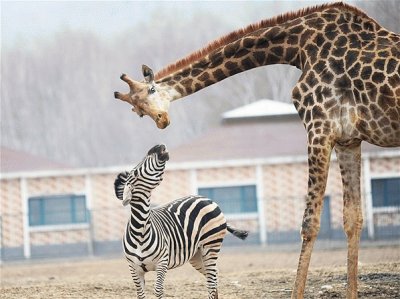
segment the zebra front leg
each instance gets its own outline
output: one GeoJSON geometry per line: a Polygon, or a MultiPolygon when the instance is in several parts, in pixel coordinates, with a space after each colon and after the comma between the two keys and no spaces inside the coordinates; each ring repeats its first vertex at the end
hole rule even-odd
{"type": "Polygon", "coordinates": [[[164,282],[167,270],[168,270],[168,264],[167,260],[163,260],[157,265],[156,270],[156,280],[154,288],[154,293],[156,297],[156,298],[160,299],[163,298],[164,294],[164,282]]]}
{"type": "Polygon", "coordinates": [[[145,287],[144,272],[142,269],[134,267],[133,265],[129,265],[130,270],[136,289],[138,299],[145,299],[145,287]]]}

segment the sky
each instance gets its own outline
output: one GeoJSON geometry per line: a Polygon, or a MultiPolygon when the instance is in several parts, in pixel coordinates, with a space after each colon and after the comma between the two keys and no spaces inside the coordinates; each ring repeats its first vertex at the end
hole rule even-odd
{"type": "MultiPolygon", "coordinates": [[[[239,15],[244,5],[251,6],[255,9],[267,9],[272,6],[281,10],[282,12],[318,2],[318,1],[286,1],[249,1],[245,2],[240,1],[126,1],[1,1],[1,41],[4,48],[27,42],[31,42],[37,39],[44,39],[55,33],[66,30],[84,30],[97,33],[100,37],[105,38],[123,31],[142,22],[152,22],[154,14],[176,14],[176,18],[190,18],[192,13],[199,9],[204,9],[220,14],[221,18],[227,18],[231,15],[239,15]]],[[[268,11],[260,13],[260,18],[267,15],[268,11]]],[[[246,17],[243,12],[243,21],[245,25],[246,17]]]]}
{"type": "Polygon", "coordinates": [[[157,3],[117,1],[113,2],[91,1],[2,1],[1,6],[2,11],[1,15],[2,23],[2,43],[8,46],[22,40],[33,40],[37,38],[45,38],[54,33],[68,29],[77,30],[87,30],[95,32],[104,37],[114,34],[123,28],[127,28],[141,21],[147,21],[148,15],[142,11],[153,11],[157,3]]]}

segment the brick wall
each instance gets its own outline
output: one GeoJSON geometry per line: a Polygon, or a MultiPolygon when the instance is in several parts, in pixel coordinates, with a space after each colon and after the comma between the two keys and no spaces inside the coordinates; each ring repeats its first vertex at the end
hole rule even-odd
{"type": "Polygon", "coordinates": [[[0,185],[0,212],[2,219],[2,245],[5,247],[17,247],[23,245],[23,229],[22,210],[22,206],[20,182],[18,179],[14,179],[10,180],[1,180],[0,185]]]}
{"type": "MultiPolygon", "coordinates": [[[[257,176],[257,166],[217,167],[194,169],[167,169],[163,182],[153,193],[152,202],[157,205],[166,203],[175,199],[198,192],[195,188],[211,186],[216,187],[243,184],[253,184],[262,183],[257,187],[263,189],[264,218],[268,233],[276,233],[277,237],[282,232],[296,232],[296,237],[300,228],[305,205],[305,197],[307,192],[308,176],[307,162],[270,165],[261,165],[262,181],[257,176]]],[[[130,211],[128,207],[123,207],[121,202],[115,197],[113,184],[117,173],[96,173],[85,175],[67,175],[32,178],[26,178],[26,197],[49,195],[73,194],[85,194],[87,198],[87,203],[91,213],[91,226],[60,229],[54,228],[50,230],[35,227],[29,230],[30,246],[41,246],[80,243],[87,243],[91,238],[96,242],[113,242],[121,238],[128,220],[130,211]]],[[[2,248],[23,248],[24,241],[23,203],[21,189],[22,184],[20,179],[1,179],[1,191],[0,211],[2,219],[2,248]]],[[[342,230],[342,211],[343,207],[341,178],[337,162],[333,161],[331,165],[325,194],[330,196],[331,227],[336,230],[342,230]]],[[[399,174],[400,168],[400,157],[391,157],[387,158],[370,158],[370,172],[372,177],[377,176],[399,174]]],[[[400,224],[400,213],[384,211],[372,214],[376,225],[392,226],[396,229],[400,224]]],[[[232,224],[240,228],[256,232],[260,229],[258,219],[253,216],[249,218],[229,219],[232,224]]],[[[363,196],[363,203],[364,219],[366,219],[366,209],[365,196],[363,196]]],[[[362,177],[362,190],[364,190],[364,181],[362,177]]]]}

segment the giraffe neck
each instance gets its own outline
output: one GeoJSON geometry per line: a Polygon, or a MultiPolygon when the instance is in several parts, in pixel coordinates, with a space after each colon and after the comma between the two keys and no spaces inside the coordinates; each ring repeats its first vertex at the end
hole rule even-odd
{"type": "Polygon", "coordinates": [[[351,40],[357,45],[357,40],[362,38],[369,39],[369,33],[381,29],[379,25],[364,13],[355,8],[340,2],[307,9],[294,14],[284,15],[260,23],[261,25],[250,26],[241,31],[233,32],[211,44],[203,49],[179,61],[156,74],[156,82],[169,93],[172,101],[193,93],[236,74],[258,67],[276,64],[288,64],[296,67],[304,72],[312,66],[321,56],[325,56],[335,47],[335,56],[341,59],[346,51],[347,44],[341,42],[351,40]],[[364,29],[366,34],[357,36],[352,30],[360,31],[364,29]],[[338,35],[348,36],[336,41],[338,35]]]}
{"type": "MultiPolygon", "coordinates": [[[[300,69],[304,67],[303,63],[304,54],[302,51],[302,45],[305,41],[304,32],[296,32],[292,27],[274,26],[269,28],[262,28],[256,31],[250,33],[202,57],[173,73],[157,79],[157,83],[166,88],[174,90],[173,95],[173,100],[192,94],[206,87],[239,73],[258,67],[274,64],[287,64],[292,65],[300,69]]],[[[308,30],[306,33],[311,34],[308,30]]]]}

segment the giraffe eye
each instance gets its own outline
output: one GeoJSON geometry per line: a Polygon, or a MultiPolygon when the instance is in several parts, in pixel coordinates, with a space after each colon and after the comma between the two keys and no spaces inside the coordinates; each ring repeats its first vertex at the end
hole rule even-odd
{"type": "Polygon", "coordinates": [[[149,94],[151,94],[155,93],[156,90],[154,86],[152,86],[149,90],[149,94]]]}

